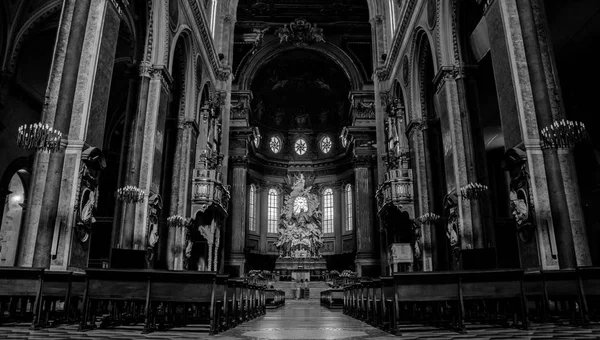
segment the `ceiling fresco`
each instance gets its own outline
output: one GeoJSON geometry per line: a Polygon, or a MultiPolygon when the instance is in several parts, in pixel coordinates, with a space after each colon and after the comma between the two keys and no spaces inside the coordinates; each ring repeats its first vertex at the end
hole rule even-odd
{"type": "Polygon", "coordinates": [[[334,129],[348,123],[348,116],[349,104],[348,95],[350,88],[349,80],[340,67],[328,58],[319,53],[308,50],[300,49],[286,52],[264,66],[258,73],[251,86],[254,97],[252,123],[279,131],[301,130],[324,131],[334,129]]]}

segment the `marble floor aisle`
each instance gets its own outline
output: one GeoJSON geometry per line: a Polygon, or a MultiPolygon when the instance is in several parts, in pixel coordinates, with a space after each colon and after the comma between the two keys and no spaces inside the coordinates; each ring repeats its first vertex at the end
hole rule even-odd
{"type": "Polygon", "coordinates": [[[274,311],[268,311],[266,315],[251,321],[221,334],[214,336],[194,332],[191,328],[154,333],[143,335],[138,328],[126,329],[96,330],[82,333],[77,331],[75,326],[67,326],[33,331],[25,327],[0,327],[0,339],[193,339],[238,340],[259,339],[263,340],[296,339],[381,339],[493,339],[600,339],[600,324],[586,329],[552,325],[534,325],[532,330],[526,331],[508,328],[476,327],[468,327],[466,335],[444,330],[413,327],[403,329],[403,335],[398,338],[345,315],[339,310],[331,311],[320,306],[317,301],[291,301],[287,302],[286,306],[274,311]]]}

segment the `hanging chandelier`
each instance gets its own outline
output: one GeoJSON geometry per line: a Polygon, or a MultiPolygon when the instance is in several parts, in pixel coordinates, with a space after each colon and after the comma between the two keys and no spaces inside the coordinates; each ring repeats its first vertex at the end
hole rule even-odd
{"type": "Polygon", "coordinates": [[[586,139],[587,135],[584,123],[562,119],[561,121],[556,121],[552,124],[542,129],[541,132],[542,148],[569,148],[586,139]]]}
{"type": "Polygon", "coordinates": [[[54,152],[59,151],[62,137],[62,132],[59,131],[47,124],[37,123],[29,124],[21,125],[18,129],[17,145],[22,148],[28,149],[32,148],[48,152],[54,152]]]}
{"type": "Polygon", "coordinates": [[[117,200],[127,203],[139,203],[143,201],[145,195],[144,191],[134,186],[127,186],[117,190],[117,200]]]}
{"type": "Polygon", "coordinates": [[[474,200],[479,199],[484,196],[488,189],[488,186],[479,183],[475,183],[471,182],[460,189],[460,192],[463,199],[470,200],[474,200]]]}
{"type": "Polygon", "coordinates": [[[182,217],[184,216],[176,215],[174,215],[167,218],[167,222],[170,227],[182,227],[186,225],[186,218],[182,217]]]}
{"type": "Polygon", "coordinates": [[[417,218],[418,221],[425,224],[434,223],[440,220],[441,217],[438,215],[434,213],[427,213],[423,215],[422,215],[417,218]]]}

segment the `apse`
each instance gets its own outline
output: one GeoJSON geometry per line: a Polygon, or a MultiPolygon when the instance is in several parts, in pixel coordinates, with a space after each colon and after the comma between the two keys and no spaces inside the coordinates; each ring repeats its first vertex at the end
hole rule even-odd
{"type": "Polygon", "coordinates": [[[281,159],[326,158],[335,156],[344,150],[334,141],[344,127],[350,123],[348,94],[350,90],[350,82],[343,70],[332,60],[318,52],[306,49],[293,49],[282,53],[261,68],[250,85],[254,96],[252,103],[253,110],[250,119],[251,125],[258,127],[266,140],[259,152],[264,156],[281,159]],[[280,138],[280,145],[269,143],[280,138]],[[301,146],[296,142],[300,137],[304,141],[301,146]]]}

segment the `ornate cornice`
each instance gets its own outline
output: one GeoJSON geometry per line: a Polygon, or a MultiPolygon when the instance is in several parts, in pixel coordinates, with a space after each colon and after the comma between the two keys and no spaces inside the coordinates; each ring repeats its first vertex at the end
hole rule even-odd
{"type": "Polygon", "coordinates": [[[202,15],[201,10],[199,4],[199,0],[187,0],[192,10],[193,17],[200,32],[202,42],[206,49],[210,64],[212,68],[217,79],[222,81],[226,81],[229,77],[230,72],[232,71],[221,68],[217,59],[217,54],[214,47],[212,38],[210,32],[208,32],[207,26],[202,15]]]}
{"type": "Polygon", "coordinates": [[[229,163],[232,167],[236,168],[247,168],[248,166],[248,157],[245,155],[237,155],[235,156],[229,156],[229,163]]]}
{"type": "Polygon", "coordinates": [[[412,119],[407,125],[406,130],[406,134],[410,139],[416,131],[420,131],[426,128],[427,128],[427,122],[420,119],[412,119]]]}
{"type": "Polygon", "coordinates": [[[435,76],[433,80],[434,86],[436,87],[436,91],[438,91],[442,88],[446,81],[451,80],[457,80],[463,78],[465,78],[467,74],[470,70],[475,68],[477,66],[473,66],[465,65],[458,66],[452,65],[454,66],[442,66],[438,72],[435,76]]]}
{"type": "Polygon", "coordinates": [[[412,15],[404,15],[403,17],[398,31],[393,42],[386,64],[384,68],[385,72],[381,71],[381,78],[378,73],[378,79],[381,81],[388,80],[391,74],[392,69],[398,57],[402,43],[404,39],[413,13],[418,0],[408,0],[407,8],[404,13],[409,13],[412,15]]]}
{"type": "Polygon", "coordinates": [[[375,156],[373,155],[354,155],[353,160],[353,161],[354,168],[368,168],[373,166],[376,162],[375,156]]]}

